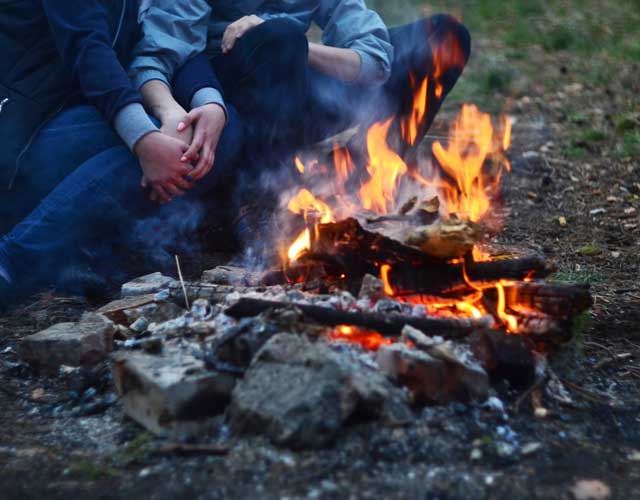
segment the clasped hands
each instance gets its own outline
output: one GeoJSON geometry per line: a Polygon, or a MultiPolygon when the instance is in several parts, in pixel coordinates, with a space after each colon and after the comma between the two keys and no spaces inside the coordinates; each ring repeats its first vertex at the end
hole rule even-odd
{"type": "Polygon", "coordinates": [[[142,188],[150,188],[150,198],[162,204],[169,202],[175,197],[184,195],[187,191],[194,188],[199,180],[203,179],[212,169],[218,143],[226,122],[225,110],[219,104],[208,104],[194,109],[188,113],[178,106],[175,106],[158,117],[162,124],[160,131],[150,133],[139,140],[134,149],[143,171],[142,188]]]}

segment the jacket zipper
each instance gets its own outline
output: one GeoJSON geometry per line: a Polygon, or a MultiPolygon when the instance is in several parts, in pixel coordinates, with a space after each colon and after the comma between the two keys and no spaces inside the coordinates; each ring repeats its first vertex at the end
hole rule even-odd
{"type": "MultiPolygon", "coordinates": [[[[7,189],[12,189],[19,170],[19,165],[22,158],[31,146],[35,138],[45,125],[54,117],[64,109],[70,97],[66,97],[58,108],[43,120],[41,124],[35,129],[24,147],[19,154],[16,160],[14,173],[7,189]]],[[[126,12],[126,4],[127,0],[122,0],[122,3],[118,26],[111,45],[114,49],[120,36],[126,12]]],[[[0,102],[0,114],[3,108],[10,100],[7,98],[0,102]]]]}

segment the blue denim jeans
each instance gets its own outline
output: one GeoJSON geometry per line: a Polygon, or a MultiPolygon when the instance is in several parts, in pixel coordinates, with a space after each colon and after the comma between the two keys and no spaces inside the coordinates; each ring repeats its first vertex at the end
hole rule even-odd
{"type": "MultiPolygon", "coordinates": [[[[0,264],[6,265],[16,281],[23,281],[24,272],[46,283],[55,277],[57,269],[66,262],[76,259],[80,249],[88,245],[99,246],[115,241],[124,246],[132,242],[140,245],[140,238],[132,237],[132,231],[138,231],[145,218],[162,217],[182,223],[189,206],[214,188],[229,183],[236,172],[236,161],[244,142],[243,127],[234,109],[230,108],[230,118],[219,142],[214,167],[208,176],[200,181],[187,200],[176,201],[160,207],[149,200],[148,192],[140,187],[142,173],[138,161],[93,106],[82,105],[65,109],[40,131],[23,160],[21,174],[10,195],[1,202],[19,217],[31,211],[0,239],[0,264]],[[181,216],[171,218],[174,211],[178,211],[181,216]]],[[[166,227],[165,236],[171,238],[171,229],[166,227]]]]}

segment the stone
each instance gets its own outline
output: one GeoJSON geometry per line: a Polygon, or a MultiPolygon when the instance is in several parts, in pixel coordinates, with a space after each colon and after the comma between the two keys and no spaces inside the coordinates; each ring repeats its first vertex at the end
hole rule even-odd
{"type": "Polygon", "coordinates": [[[202,283],[209,283],[221,285],[229,285],[239,287],[256,287],[262,285],[265,276],[265,272],[252,272],[240,267],[232,266],[219,266],[213,269],[204,271],[201,277],[202,283]]]}
{"type": "Polygon", "coordinates": [[[19,347],[19,354],[21,358],[36,367],[48,371],[58,371],[60,366],[86,366],[95,365],[107,357],[108,353],[113,350],[113,336],[116,331],[115,324],[102,315],[94,313],[85,313],[78,323],[62,323],[54,325],[44,331],[25,337],[19,347]]]}
{"type": "Polygon", "coordinates": [[[382,345],[377,354],[377,359],[380,370],[392,379],[406,385],[410,390],[416,403],[429,403],[444,404],[454,401],[466,402],[472,400],[484,400],[488,397],[489,384],[487,375],[481,367],[463,353],[448,352],[443,356],[441,352],[429,353],[413,349],[404,344],[382,345]]]}
{"type": "Polygon", "coordinates": [[[506,380],[516,388],[525,388],[531,385],[535,378],[535,358],[524,336],[518,335],[509,335],[497,330],[478,331],[470,336],[469,341],[472,351],[482,366],[494,382],[506,380]]]}
{"type": "Polygon", "coordinates": [[[150,294],[154,294],[168,288],[177,281],[172,278],[163,275],[159,272],[155,272],[135,279],[123,285],[122,284],[121,293],[122,298],[131,297],[135,297],[150,294]]]}
{"type": "Polygon", "coordinates": [[[379,418],[384,422],[397,425],[408,422],[412,415],[407,403],[406,393],[394,386],[379,373],[351,358],[346,353],[333,351],[325,341],[312,342],[302,335],[281,333],[272,337],[257,354],[246,373],[234,390],[228,412],[229,422],[235,432],[266,435],[273,443],[298,449],[323,447],[331,443],[348,420],[355,415],[371,418],[379,418]]]}
{"type": "Polygon", "coordinates": [[[361,287],[358,296],[359,299],[367,298],[373,300],[378,300],[386,297],[384,284],[382,280],[374,276],[369,274],[365,274],[363,278],[361,287]]]}
{"type": "Polygon", "coordinates": [[[156,355],[140,352],[117,353],[113,357],[113,376],[115,385],[122,402],[125,414],[156,435],[181,440],[200,435],[212,429],[213,419],[224,411],[236,382],[235,377],[207,369],[204,362],[194,356],[195,345],[178,341],[166,341],[161,355],[156,355]]]}
{"type": "Polygon", "coordinates": [[[155,294],[145,294],[147,295],[134,296],[116,300],[100,308],[97,312],[103,315],[115,323],[122,325],[127,326],[131,323],[126,313],[127,311],[149,305],[155,303],[155,294]]]}

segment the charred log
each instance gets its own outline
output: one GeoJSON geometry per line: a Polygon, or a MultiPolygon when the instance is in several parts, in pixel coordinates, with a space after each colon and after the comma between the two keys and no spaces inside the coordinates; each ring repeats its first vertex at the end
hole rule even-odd
{"type": "Polygon", "coordinates": [[[399,336],[406,325],[412,326],[430,335],[439,335],[448,339],[457,339],[466,337],[476,330],[489,327],[494,323],[491,317],[473,318],[418,318],[394,314],[385,315],[376,313],[352,312],[343,311],[317,306],[245,298],[240,300],[225,311],[226,315],[236,318],[241,318],[255,316],[270,309],[280,309],[294,306],[300,309],[307,318],[318,324],[331,327],[342,325],[355,326],[375,331],[386,337],[394,337],[399,336]]]}

